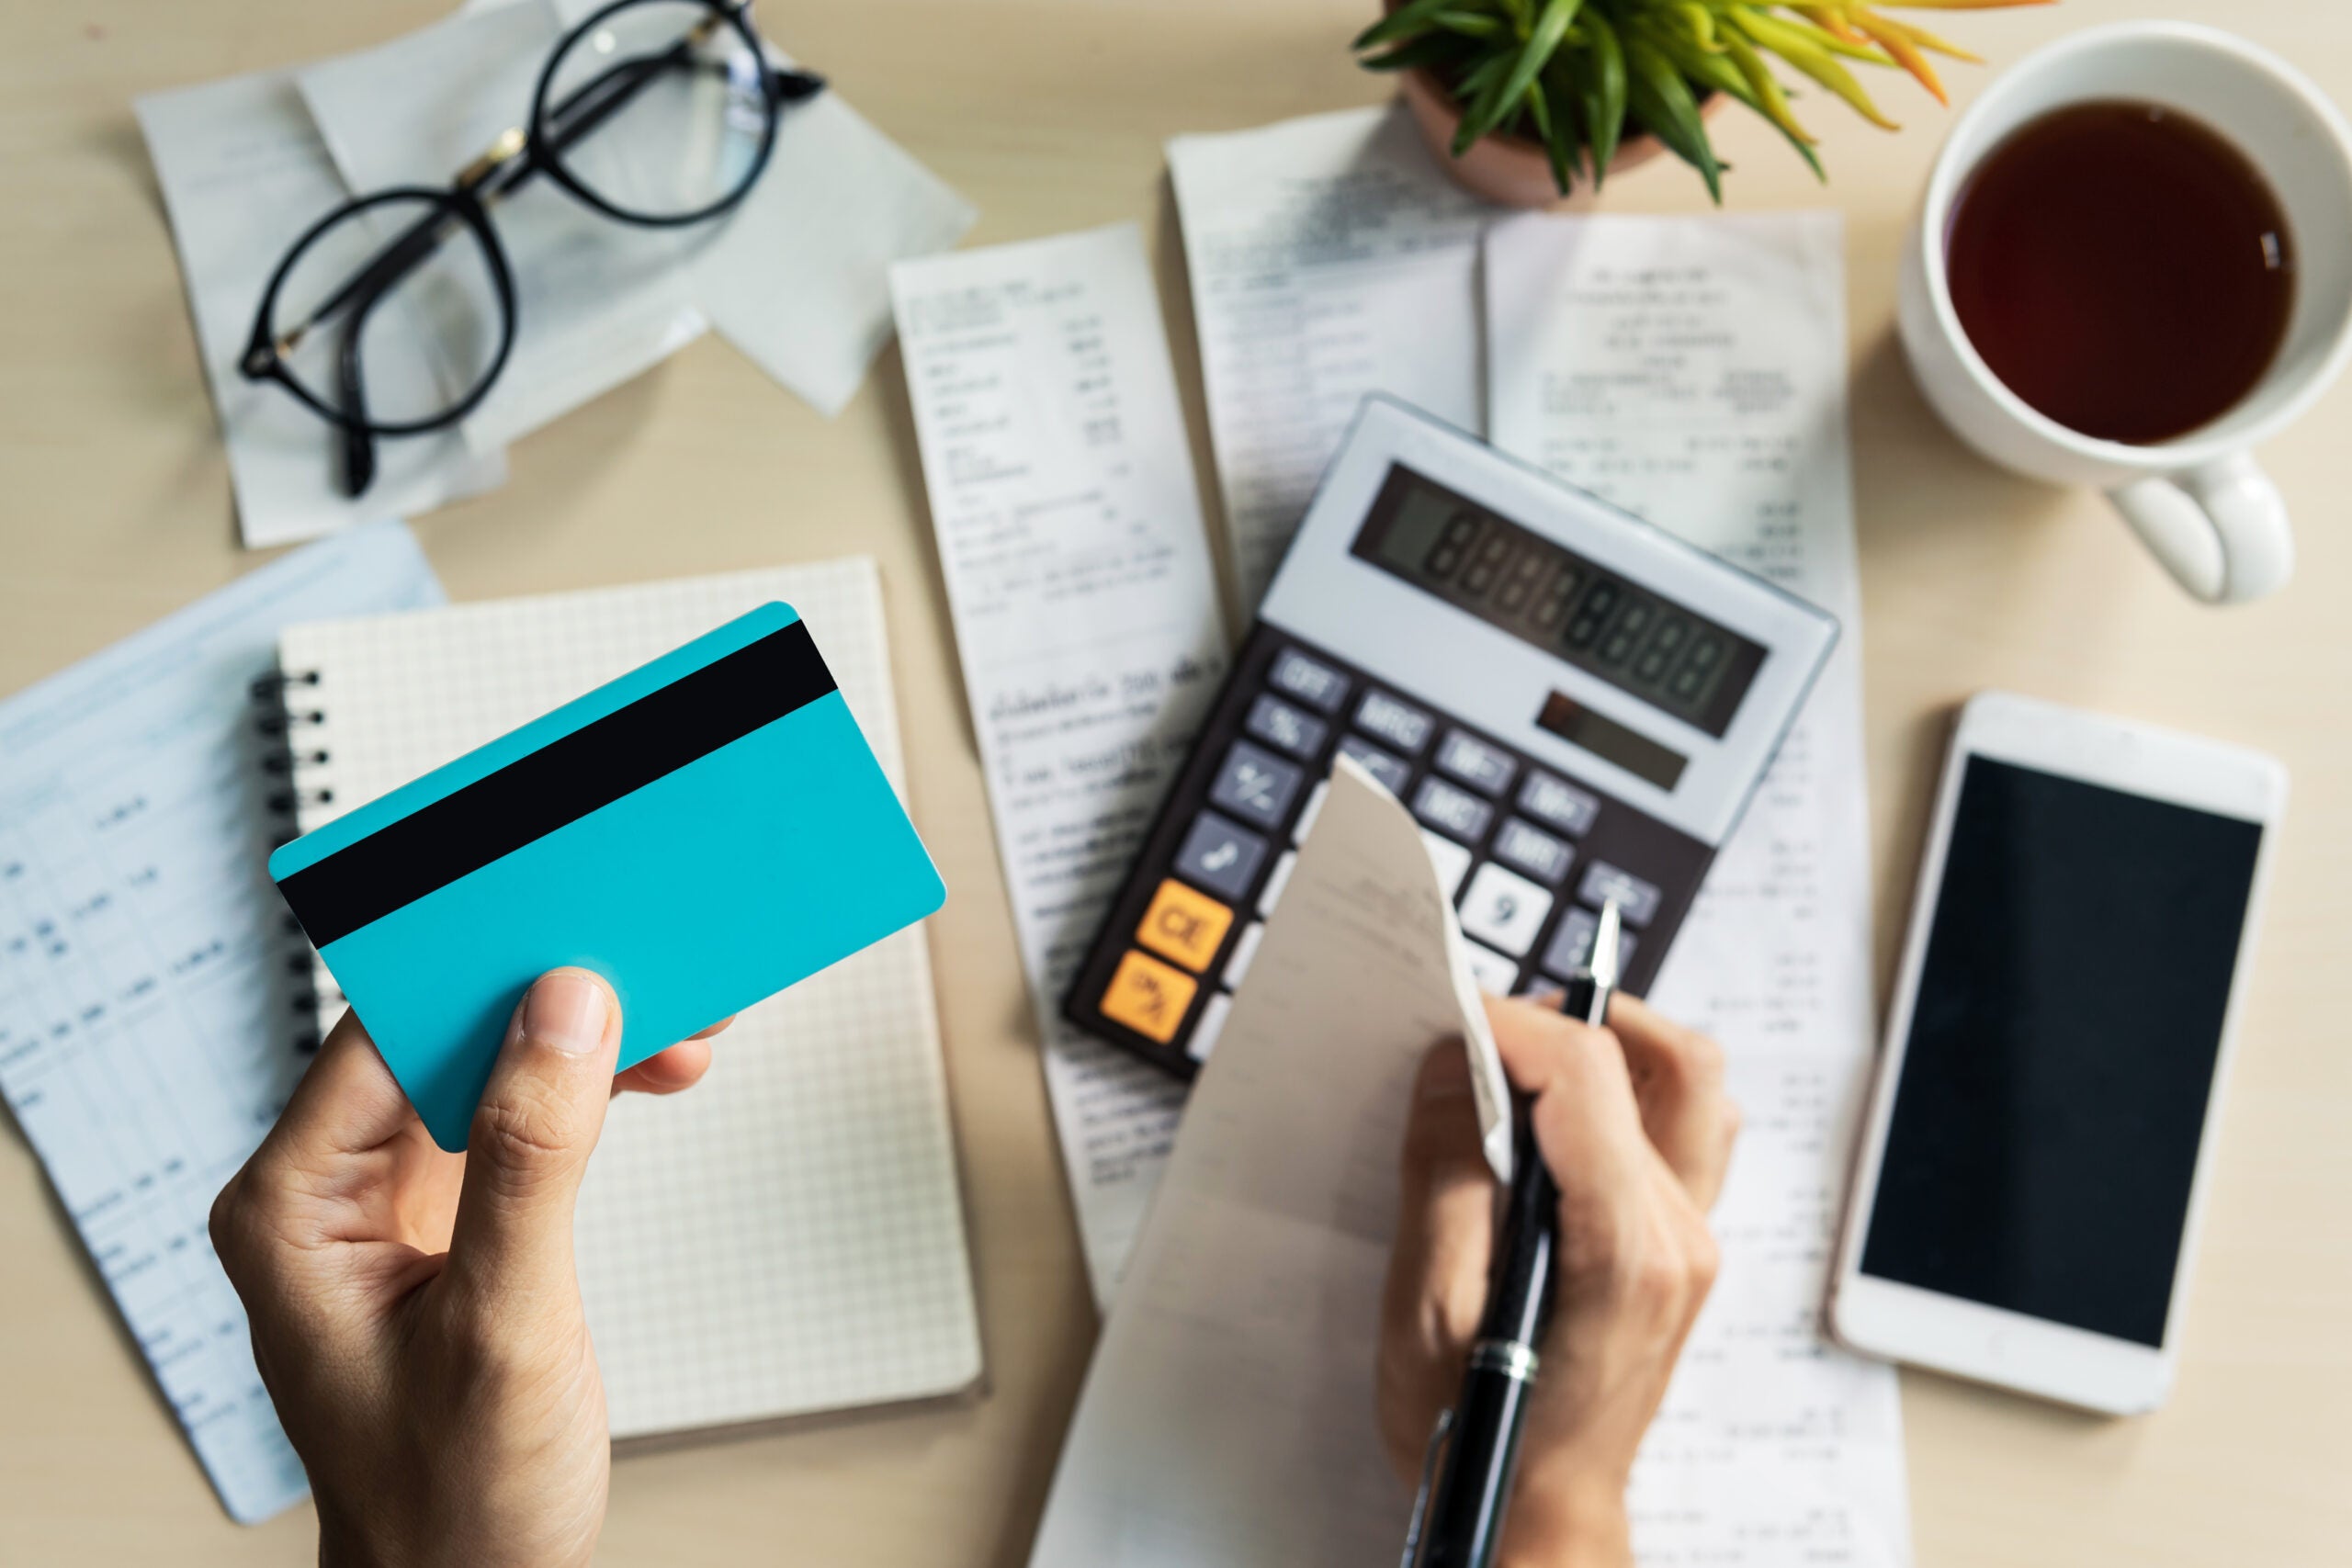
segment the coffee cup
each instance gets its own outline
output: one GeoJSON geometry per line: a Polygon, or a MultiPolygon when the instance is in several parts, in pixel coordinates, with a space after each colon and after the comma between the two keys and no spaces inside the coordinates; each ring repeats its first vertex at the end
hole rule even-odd
{"type": "Polygon", "coordinates": [[[2161,563],[2192,594],[2211,604],[2254,600],[2282,587],[2293,570],[2293,541],[2285,502],[2249,450],[2295,420],[2329,386],[2352,353],[2352,130],[2321,91],[2280,59],[2227,33],[2189,23],[2136,22],[2086,29],[2034,52],[1994,81],[1956,121],[1938,158],[1905,254],[1899,299],[1899,335],[1927,400],[1964,442],[1998,465],[2052,482],[2098,485],[2161,563]],[[2085,434],[2042,412],[2000,379],[1971,340],[1955,308],[1947,246],[1955,207],[1973,173],[2017,130],[2062,108],[2121,100],[2151,104],[2203,123],[2240,152],[2268,185],[2293,240],[2293,290],[2277,350],[2250,389],[2211,421],[2170,438],[2139,444],[2085,434]]]}

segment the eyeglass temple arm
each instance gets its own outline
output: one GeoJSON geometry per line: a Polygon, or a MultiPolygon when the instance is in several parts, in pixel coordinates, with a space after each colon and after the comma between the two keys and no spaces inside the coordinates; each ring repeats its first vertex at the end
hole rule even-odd
{"type": "Polygon", "coordinates": [[[410,273],[436,249],[446,234],[446,226],[454,220],[446,209],[435,211],[412,224],[303,321],[271,345],[272,354],[281,354],[296,341],[348,309],[362,318],[380,297],[410,273]]]}
{"type": "Polygon", "coordinates": [[[352,311],[338,355],[340,405],[350,420],[340,424],[345,494],[355,499],[364,494],[375,479],[377,467],[375,437],[366,428],[367,412],[364,376],[360,361],[362,335],[368,315],[382,293],[372,294],[352,311]]]}

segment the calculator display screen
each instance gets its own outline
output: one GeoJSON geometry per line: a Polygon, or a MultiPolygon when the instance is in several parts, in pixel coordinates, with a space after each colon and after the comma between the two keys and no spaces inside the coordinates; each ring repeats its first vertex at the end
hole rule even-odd
{"type": "Polygon", "coordinates": [[[1351,553],[1711,735],[1723,737],[1765,657],[1764,647],[1475,503],[1401,465],[1393,466],[1351,548],[1351,553]]]}

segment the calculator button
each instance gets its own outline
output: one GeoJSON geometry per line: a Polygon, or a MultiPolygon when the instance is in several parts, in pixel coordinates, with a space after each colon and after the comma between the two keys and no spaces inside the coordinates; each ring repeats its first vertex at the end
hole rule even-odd
{"type": "Polygon", "coordinates": [[[1553,896],[1542,887],[1498,864],[1489,863],[1479,867],[1461,902],[1460,918],[1464,931],[1513,956],[1522,956],[1532,947],[1553,907],[1553,896]]]}
{"type": "Polygon", "coordinates": [[[1425,829],[1421,835],[1445,896],[1450,902],[1459,889],[1474,858],[1470,852],[1451,840],[1425,829]]]}
{"type": "Polygon", "coordinates": [[[1254,921],[1244,928],[1223,971],[1222,978],[1225,985],[1237,989],[1242,985],[1263,938],[1265,928],[1263,922],[1254,921]]]}
{"type": "Polygon", "coordinates": [[[1336,713],[1344,702],[1349,684],[1347,678],[1332,668],[1295,650],[1283,650],[1273,662],[1268,682],[1272,686],[1326,713],[1336,713]]]}
{"type": "Polygon", "coordinates": [[[1465,841],[1475,842],[1483,835],[1492,817],[1492,808],[1485,802],[1434,776],[1424,779],[1416,794],[1413,806],[1414,814],[1424,822],[1465,841]]]}
{"type": "Polygon", "coordinates": [[[1294,843],[1304,843],[1311,831],[1314,823],[1328,795],[1329,786],[1327,779],[1317,783],[1293,829],[1292,836],[1294,843]]]}
{"type": "Polygon", "coordinates": [[[1516,818],[1507,818],[1498,830],[1492,850],[1497,858],[1541,882],[1555,887],[1565,880],[1573,860],[1573,851],[1566,842],[1516,818]]]}
{"type": "Polygon", "coordinates": [[[1401,796],[1410,777],[1410,768],[1397,758],[1353,735],[1342,739],[1340,747],[1340,752],[1355,761],[1393,795],[1401,796]]]}
{"type": "Polygon", "coordinates": [[[1285,851],[1276,863],[1259,897],[1259,912],[1266,917],[1272,915],[1295,869],[1297,858],[1296,852],[1285,851]]]}
{"type": "Polygon", "coordinates": [[[1594,862],[1589,865],[1578,888],[1579,900],[1598,907],[1613,896],[1619,903],[1621,916],[1627,925],[1645,926],[1655,917],[1661,897],[1658,887],[1605,862],[1594,862]]]}
{"type": "Polygon", "coordinates": [[[1270,694],[1260,694],[1254,701],[1244,725],[1249,733],[1294,756],[1310,759],[1321,750],[1328,733],[1328,724],[1270,694]]]}
{"type": "Polygon", "coordinates": [[[1175,871],[1189,880],[1236,903],[1244,898],[1264,858],[1267,847],[1264,839],[1212,812],[1203,812],[1191,827],[1176,858],[1175,871]]]}
{"type": "Polygon", "coordinates": [[[1280,827],[1305,775],[1299,768],[1247,741],[1237,741],[1228,753],[1210,790],[1210,802],[1269,830],[1280,827]]]}
{"type": "Polygon", "coordinates": [[[1136,934],[1140,944],[1197,974],[1207,969],[1232,924],[1232,909],[1171,878],[1162,881],[1136,934]]]}
{"type": "Polygon", "coordinates": [[[1232,1008],[1232,998],[1224,994],[1211,996],[1186,1044],[1186,1054],[1197,1062],[1205,1062],[1216,1046],[1232,1008]]]}
{"type": "Polygon", "coordinates": [[[1517,761],[1506,752],[1455,728],[1447,732],[1436,756],[1436,767],[1487,795],[1498,796],[1508,788],[1517,770],[1517,761]]]}
{"type": "Polygon", "coordinates": [[[1533,772],[1526,778],[1519,793],[1518,803],[1521,811],[1572,837],[1580,837],[1589,829],[1600,805],[1594,795],[1547,773],[1533,772]]]}
{"type": "Polygon", "coordinates": [[[1381,691],[1367,691],[1356,709],[1355,728],[1384,740],[1408,756],[1418,755],[1427,745],[1434,728],[1435,719],[1427,712],[1381,691]]]}
{"type": "Polygon", "coordinates": [[[1100,1004],[1104,1016],[1159,1043],[1167,1044],[1172,1040],[1198,987],[1195,979],[1139,951],[1130,950],[1124,955],[1100,1004]]]}
{"type": "MultiPolygon", "coordinates": [[[[1542,957],[1541,968],[1561,980],[1572,980],[1588,971],[1600,920],[1596,911],[1580,907],[1572,907],[1565,912],[1542,957]]],[[[1621,967],[1629,963],[1637,942],[1632,933],[1622,930],[1618,956],[1621,967]]]]}
{"type": "Polygon", "coordinates": [[[1519,965],[1513,961],[1474,942],[1464,943],[1470,969],[1480,989],[1489,995],[1506,997],[1510,995],[1519,974],[1519,965]]]}

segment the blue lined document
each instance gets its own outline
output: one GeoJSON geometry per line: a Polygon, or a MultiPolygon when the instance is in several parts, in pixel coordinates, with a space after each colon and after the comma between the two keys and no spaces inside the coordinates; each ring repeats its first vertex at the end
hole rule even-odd
{"type": "Polygon", "coordinates": [[[0,1087],[230,1515],[254,1523],[300,1500],[307,1484],[255,1372],[244,1314],[206,1237],[209,1205],[275,1118],[307,1061],[295,1043],[311,1032],[304,981],[264,859],[283,829],[267,798],[285,783],[266,773],[252,685],[274,669],[277,633],[291,622],[436,604],[444,595],[404,525],[367,525],[285,557],[0,705],[0,1087]]]}

